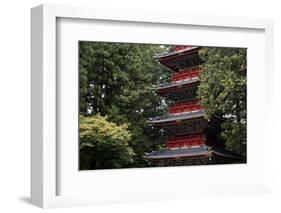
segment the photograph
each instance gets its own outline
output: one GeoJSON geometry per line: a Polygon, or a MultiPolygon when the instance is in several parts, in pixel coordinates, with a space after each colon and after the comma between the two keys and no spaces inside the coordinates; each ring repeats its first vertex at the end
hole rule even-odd
{"type": "Polygon", "coordinates": [[[123,43],[87,41],[79,41],[79,48],[77,53],[79,60],[79,170],[88,170],[159,167],[230,164],[242,164],[247,163],[247,48],[217,47],[210,47],[186,45],[123,43]]]}

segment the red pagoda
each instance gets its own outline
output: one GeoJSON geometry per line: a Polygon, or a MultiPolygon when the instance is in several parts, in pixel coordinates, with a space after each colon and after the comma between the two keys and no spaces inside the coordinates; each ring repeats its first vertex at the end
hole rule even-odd
{"type": "MultiPolygon", "coordinates": [[[[154,151],[147,154],[147,158],[156,166],[171,166],[208,164],[212,162],[213,155],[220,156],[214,159],[219,159],[223,158],[222,162],[225,163],[227,159],[236,159],[236,156],[230,154],[225,152],[215,151],[208,145],[214,143],[207,140],[207,126],[211,123],[204,118],[204,110],[197,98],[197,91],[199,83],[200,64],[202,64],[199,54],[200,47],[184,46],[175,46],[168,52],[155,57],[158,62],[174,71],[169,83],[160,84],[154,89],[158,96],[162,96],[169,107],[167,115],[151,118],[149,122],[153,126],[164,130],[167,136],[167,140],[165,144],[165,149],[158,151],[154,151]]],[[[211,137],[210,141],[217,136],[211,137]]]]}
{"type": "Polygon", "coordinates": [[[170,82],[158,85],[155,89],[157,95],[164,97],[170,105],[167,115],[157,117],[150,119],[150,124],[154,126],[165,130],[167,135],[167,139],[164,150],[155,151],[148,154],[148,158],[155,164],[159,166],[195,164],[205,164],[210,160],[211,154],[210,148],[206,144],[206,140],[205,129],[207,125],[207,121],[204,117],[204,111],[197,98],[196,94],[199,83],[199,76],[200,70],[199,66],[201,63],[198,52],[200,49],[199,47],[183,46],[176,46],[166,53],[155,57],[158,62],[174,71],[170,82]]]}

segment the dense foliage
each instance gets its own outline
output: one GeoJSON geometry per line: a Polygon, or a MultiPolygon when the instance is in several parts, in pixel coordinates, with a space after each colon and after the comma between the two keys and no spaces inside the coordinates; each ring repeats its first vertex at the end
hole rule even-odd
{"type": "MultiPolygon", "coordinates": [[[[164,134],[148,126],[147,122],[148,118],[164,114],[166,110],[165,105],[161,104],[162,100],[152,91],[152,86],[157,84],[169,77],[170,71],[158,64],[153,57],[158,54],[167,50],[167,47],[158,45],[130,44],[107,43],[85,42],[80,42],[79,49],[79,57],[80,61],[79,65],[80,75],[80,114],[84,116],[89,117],[99,114],[101,116],[107,116],[107,120],[118,125],[126,124],[130,133],[130,139],[128,143],[135,155],[130,155],[131,161],[122,162],[118,162],[120,167],[144,167],[148,165],[144,157],[146,151],[147,152],[161,148],[164,141],[164,134]]],[[[87,155],[87,159],[85,159],[81,165],[81,169],[88,169],[95,160],[91,155],[87,155]]],[[[80,148],[80,156],[83,156],[83,143],[81,139],[80,148]]],[[[103,153],[100,149],[95,152],[103,153]]]]}
{"type": "Polygon", "coordinates": [[[118,126],[112,122],[108,122],[105,117],[103,117],[98,114],[97,115],[89,117],[80,116],[80,168],[85,169],[98,169],[115,168],[128,167],[132,162],[132,158],[134,154],[133,150],[129,146],[129,142],[131,138],[131,134],[128,130],[128,126],[125,124],[118,126]]]}
{"type": "Polygon", "coordinates": [[[221,136],[225,141],[226,147],[228,150],[238,154],[246,155],[246,97],[246,86],[247,88],[246,75],[247,70],[246,61],[246,49],[236,48],[202,48],[200,55],[204,62],[202,66],[203,71],[200,76],[200,84],[198,94],[201,99],[201,103],[205,108],[206,114],[209,118],[213,116],[219,117],[223,119],[221,136]]]}

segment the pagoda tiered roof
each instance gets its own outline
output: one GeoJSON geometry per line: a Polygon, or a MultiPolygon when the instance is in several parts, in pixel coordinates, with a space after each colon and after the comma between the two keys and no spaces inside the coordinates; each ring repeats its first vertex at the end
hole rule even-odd
{"type": "Polygon", "coordinates": [[[163,150],[155,151],[146,154],[147,159],[151,160],[153,164],[162,166],[179,165],[188,165],[207,164],[214,162],[218,163],[225,162],[226,157],[229,162],[237,162],[242,160],[241,156],[236,155],[228,151],[223,147],[209,147],[216,138],[216,133],[207,135],[208,128],[211,122],[204,117],[205,114],[203,106],[201,105],[197,95],[199,82],[199,77],[201,70],[200,66],[203,62],[200,56],[199,51],[200,47],[186,46],[172,46],[168,52],[157,55],[155,58],[159,63],[174,71],[170,78],[170,82],[157,85],[154,89],[158,96],[161,96],[168,100],[169,109],[166,115],[150,118],[148,122],[151,125],[161,129],[165,134],[166,138],[166,142],[163,150]]]}
{"type": "Polygon", "coordinates": [[[186,157],[194,157],[207,156],[211,155],[212,152],[208,146],[204,144],[205,145],[195,146],[185,147],[174,149],[166,149],[158,151],[154,151],[150,153],[147,154],[147,158],[150,159],[154,160],[159,159],[181,158],[186,157]]]}
{"type": "Polygon", "coordinates": [[[177,121],[176,122],[189,119],[193,119],[197,118],[204,117],[204,110],[202,109],[200,110],[193,111],[189,112],[186,112],[178,114],[169,114],[161,116],[158,116],[154,118],[150,118],[150,119],[149,123],[153,124],[157,124],[171,122],[177,121]]]}
{"type": "Polygon", "coordinates": [[[174,71],[170,79],[170,82],[157,85],[154,89],[157,94],[158,95],[175,102],[169,107],[169,114],[152,118],[147,122],[154,126],[161,127],[166,132],[167,138],[165,145],[165,149],[158,151],[154,151],[147,154],[147,158],[155,162],[164,159],[170,161],[178,158],[182,158],[185,160],[188,158],[196,159],[198,158],[209,159],[212,153],[211,149],[205,144],[206,140],[205,133],[204,133],[207,123],[206,119],[204,117],[204,110],[197,98],[197,93],[199,82],[200,67],[201,61],[198,51],[201,47],[185,46],[175,46],[170,48],[169,52],[168,52],[154,56],[158,62],[174,71]]]}

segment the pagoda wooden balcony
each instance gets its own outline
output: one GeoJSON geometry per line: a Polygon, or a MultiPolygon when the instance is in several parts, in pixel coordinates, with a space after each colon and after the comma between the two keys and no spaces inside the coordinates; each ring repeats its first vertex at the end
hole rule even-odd
{"type": "Polygon", "coordinates": [[[197,134],[193,135],[177,136],[172,138],[168,138],[167,143],[164,145],[168,148],[179,148],[189,146],[199,146],[205,144],[206,141],[205,136],[204,134],[197,134]]]}
{"type": "Polygon", "coordinates": [[[191,68],[175,73],[171,78],[173,83],[174,82],[182,81],[194,78],[198,78],[200,71],[199,67],[193,67],[195,68],[191,68]]]}
{"type": "Polygon", "coordinates": [[[184,102],[180,102],[175,104],[169,108],[169,113],[172,114],[176,114],[186,112],[200,110],[204,108],[199,104],[199,100],[197,99],[193,100],[192,100],[184,102]]]}

